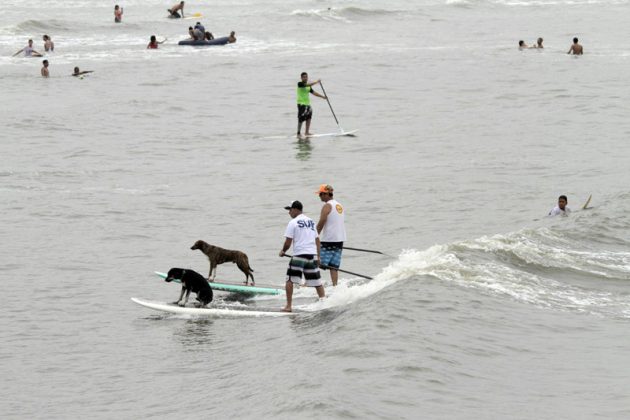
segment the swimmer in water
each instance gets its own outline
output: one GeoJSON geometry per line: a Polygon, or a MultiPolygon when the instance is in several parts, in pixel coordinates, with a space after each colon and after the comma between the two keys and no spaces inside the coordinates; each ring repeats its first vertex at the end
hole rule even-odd
{"type": "Polygon", "coordinates": [[[228,39],[228,43],[235,43],[237,40],[235,36],[235,32],[233,31],[232,31],[229,36],[228,39]]]}
{"type": "Polygon", "coordinates": [[[17,56],[19,54],[23,52],[25,57],[42,57],[42,54],[36,51],[32,48],[33,46],[33,41],[34,40],[30,39],[28,41],[28,45],[14,54],[13,56],[17,56]]]}
{"type": "Polygon", "coordinates": [[[43,35],[44,45],[45,51],[48,52],[53,52],[54,50],[54,43],[48,35],[43,35]]]}
{"type": "Polygon", "coordinates": [[[568,216],[571,212],[570,208],[567,207],[568,200],[565,194],[558,197],[558,205],[552,209],[549,213],[549,216],[555,216],[557,215],[568,216]]]}
{"type": "Polygon", "coordinates": [[[519,50],[526,49],[528,49],[529,48],[527,44],[522,40],[520,40],[518,44],[519,46],[519,50]]]}
{"type": "Polygon", "coordinates": [[[43,60],[43,66],[41,70],[41,76],[45,78],[48,78],[49,76],[49,72],[48,68],[49,64],[48,60],[43,60]]]}
{"type": "Polygon", "coordinates": [[[81,76],[85,74],[91,73],[94,71],[80,71],[79,67],[74,67],[74,71],[72,75],[73,76],[78,77],[76,76],[81,76]]]}
{"type": "Polygon", "coordinates": [[[147,46],[147,49],[158,49],[158,44],[163,44],[167,39],[166,37],[162,42],[157,41],[155,34],[150,37],[150,42],[147,46]]]}
{"type": "Polygon", "coordinates": [[[115,23],[121,23],[122,19],[123,12],[123,8],[118,5],[115,5],[114,12],[115,19],[115,23]]]}
{"type": "Polygon", "coordinates": [[[577,42],[579,41],[577,37],[573,37],[573,43],[570,49],[567,53],[568,54],[579,55],[583,55],[583,47],[577,42]]]}
{"type": "Polygon", "coordinates": [[[543,44],[543,38],[539,37],[537,40],[537,41],[536,45],[532,46],[532,48],[543,49],[544,49],[543,44]]]}

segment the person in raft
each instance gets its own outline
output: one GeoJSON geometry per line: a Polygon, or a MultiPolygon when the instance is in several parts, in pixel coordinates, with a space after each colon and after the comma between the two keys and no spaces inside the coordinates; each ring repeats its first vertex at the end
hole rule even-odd
{"type": "Polygon", "coordinates": [[[293,283],[301,285],[302,275],[304,275],[305,281],[305,286],[315,288],[320,299],[325,297],[325,292],[323,287],[319,269],[320,242],[314,221],[302,213],[303,208],[302,203],[296,200],[289,205],[283,208],[288,211],[292,220],[289,222],[285,231],[285,240],[279,255],[281,257],[285,256],[286,251],[293,245],[293,253],[287,271],[285,289],[287,302],[283,310],[285,312],[292,312],[292,305],[293,283]]]}
{"type": "Polygon", "coordinates": [[[184,7],[185,3],[186,2],[182,1],[180,3],[173,6],[169,9],[166,10],[170,13],[169,18],[183,18],[184,16],[184,7]],[[181,11],[181,16],[179,12],[179,11],[181,11]]]}
{"type": "Polygon", "coordinates": [[[115,23],[120,23],[122,22],[123,8],[118,5],[115,5],[114,11],[114,15],[115,19],[114,18],[115,23]]]}
{"type": "Polygon", "coordinates": [[[308,82],[308,73],[304,72],[301,75],[301,80],[297,85],[297,96],[298,118],[297,136],[301,137],[301,127],[303,122],[306,122],[305,135],[307,136],[311,135],[310,131],[310,127],[312,116],[312,109],[310,105],[310,94],[327,100],[327,97],[316,92],[312,88],[313,85],[320,83],[319,79],[313,82],[308,82]]]}
{"type": "Polygon", "coordinates": [[[147,49],[158,49],[158,45],[161,44],[162,44],[168,39],[166,38],[162,41],[157,41],[155,34],[150,37],[150,41],[148,45],[147,44],[147,49]]]}

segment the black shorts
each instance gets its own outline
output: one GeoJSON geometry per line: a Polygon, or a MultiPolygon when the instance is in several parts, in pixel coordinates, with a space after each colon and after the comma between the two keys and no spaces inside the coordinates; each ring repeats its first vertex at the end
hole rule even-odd
{"type": "Polygon", "coordinates": [[[181,16],[178,12],[178,11],[173,12],[169,9],[168,9],[171,18],[181,18],[181,16]]]}
{"type": "Polygon", "coordinates": [[[298,104],[298,121],[301,122],[311,120],[312,116],[312,110],[311,106],[298,104]]]}

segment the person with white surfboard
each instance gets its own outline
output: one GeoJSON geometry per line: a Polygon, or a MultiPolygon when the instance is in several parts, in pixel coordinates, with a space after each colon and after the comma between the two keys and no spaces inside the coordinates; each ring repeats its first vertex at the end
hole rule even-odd
{"type": "Polygon", "coordinates": [[[343,206],[333,198],[333,186],[326,184],[322,184],[316,192],[324,203],[320,214],[320,218],[317,224],[317,231],[320,236],[321,244],[321,255],[320,264],[323,269],[328,268],[330,271],[331,280],[333,286],[337,286],[338,278],[338,270],[341,264],[341,259],[344,241],[346,240],[345,221],[345,212],[343,206]]]}
{"type": "Polygon", "coordinates": [[[566,195],[560,195],[558,199],[558,205],[555,207],[549,212],[549,216],[555,216],[559,215],[563,216],[567,216],[571,213],[571,209],[567,206],[568,200],[566,195]]]}
{"type": "Polygon", "coordinates": [[[301,137],[301,131],[302,123],[306,122],[305,132],[305,136],[311,136],[310,129],[312,115],[312,109],[310,103],[310,96],[311,94],[324,99],[327,99],[327,97],[316,92],[312,88],[312,86],[321,82],[319,79],[313,82],[308,82],[308,74],[305,72],[301,72],[301,80],[297,85],[297,96],[298,118],[298,123],[297,136],[301,137]]]}

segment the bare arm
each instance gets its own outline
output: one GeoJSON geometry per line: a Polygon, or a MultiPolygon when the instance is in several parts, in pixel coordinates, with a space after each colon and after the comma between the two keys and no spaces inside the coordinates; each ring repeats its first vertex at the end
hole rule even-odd
{"type": "Polygon", "coordinates": [[[24,48],[20,50],[13,55],[14,56],[16,56],[24,51],[24,48]]]}
{"type": "Polygon", "coordinates": [[[318,234],[321,234],[321,232],[326,223],[328,215],[329,215],[333,207],[329,204],[325,204],[322,208],[320,215],[320,218],[317,224],[317,230],[318,234]]]}
{"type": "Polygon", "coordinates": [[[317,261],[321,261],[320,254],[321,245],[319,237],[317,238],[316,238],[317,256],[317,261]]]}
{"type": "Polygon", "coordinates": [[[292,242],[292,238],[290,238],[286,237],[282,249],[279,254],[280,257],[284,256],[286,251],[290,248],[292,242]]]}
{"type": "Polygon", "coordinates": [[[164,40],[160,42],[158,40],[158,44],[162,44],[167,41],[167,38],[164,39],[164,40]]]}
{"type": "Polygon", "coordinates": [[[311,93],[315,96],[325,99],[327,99],[327,97],[316,92],[312,91],[311,93]]]}

